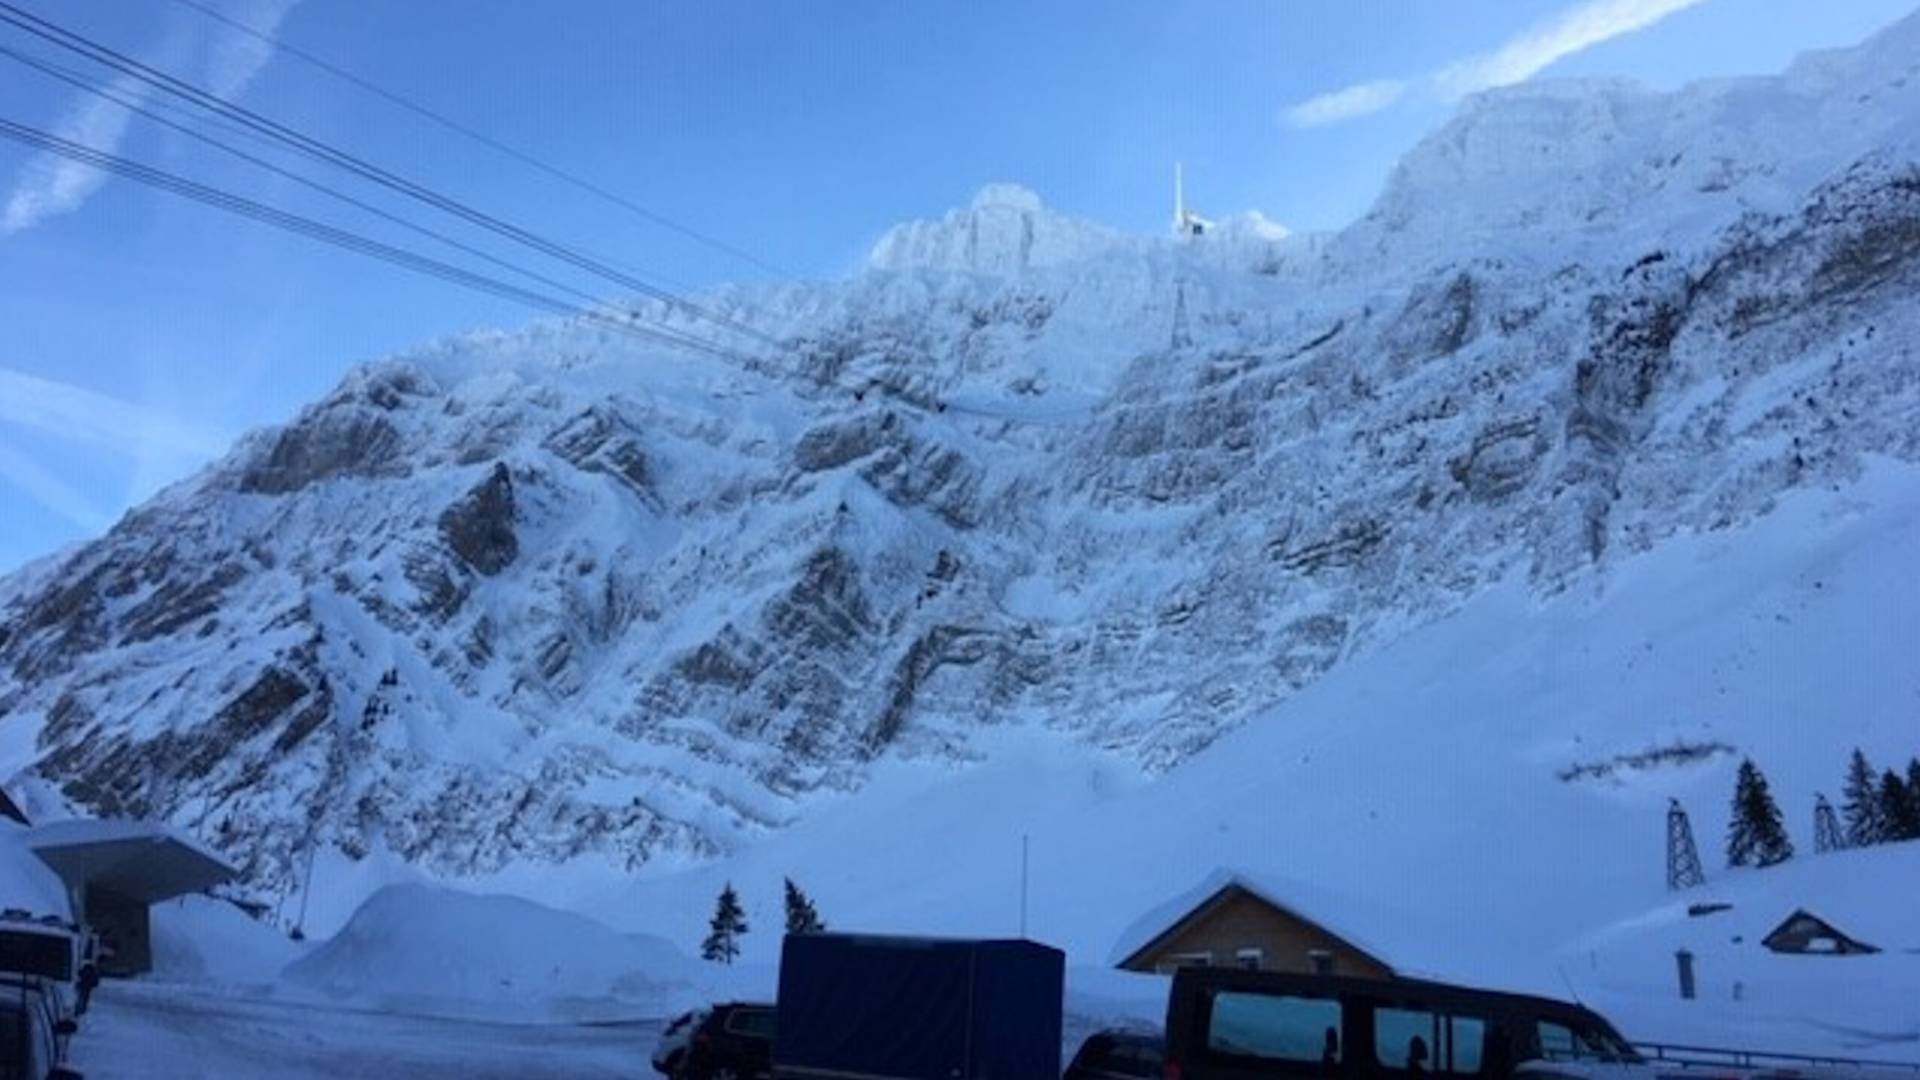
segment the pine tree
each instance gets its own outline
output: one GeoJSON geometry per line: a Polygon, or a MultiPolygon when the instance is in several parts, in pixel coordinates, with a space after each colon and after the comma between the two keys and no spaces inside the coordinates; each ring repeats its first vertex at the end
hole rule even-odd
{"type": "Polygon", "coordinates": [[[786,878],[785,883],[786,934],[810,934],[823,932],[826,928],[819,917],[811,900],[798,887],[791,878],[786,878]]]}
{"type": "Polygon", "coordinates": [[[1916,815],[1914,803],[1906,782],[1891,768],[1883,773],[1879,790],[1884,841],[1920,840],[1920,815],[1916,815]]]}
{"type": "Polygon", "coordinates": [[[1909,762],[1906,782],[1909,818],[1916,826],[1920,826],[1920,757],[1916,757],[1909,762]]]}
{"type": "Polygon", "coordinates": [[[743,910],[736,893],[729,882],[718,896],[714,915],[710,921],[710,932],[702,944],[701,955],[708,960],[730,965],[739,955],[738,937],[749,930],[743,910]]]}
{"type": "Polygon", "coordinates": [[[1780,812],[1772,797],[1765,778],[1751,760],[1747,758],[1739,768],[1727,843],[1728,866],[1770,866],[1790,858],[1792,849],[1780,812]]]}
{"type": "Polygon", "coordinates": [[[1856,748],[1851,757],[1843,792],[1844,800],[1843,813],[1845,831],[1849,847],[1859,847],[1880,843],[1884,838],[1884,823],[1875,772],[1860,749],[1856,748]]]}

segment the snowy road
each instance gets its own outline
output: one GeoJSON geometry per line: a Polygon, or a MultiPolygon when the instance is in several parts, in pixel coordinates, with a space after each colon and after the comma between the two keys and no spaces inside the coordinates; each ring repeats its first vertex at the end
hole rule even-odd
{"type": "Polygon", "coordinates": [[[103,986],[72,1048],[72,1064],[92,1080],[272,1077],[281,1080],[387,1076],[415,1078],[578,1078],[653,1077],[648,1059],[659,1025],[650,1021],[605,1026],[517,1025],[411,1017],[275,1000],[231,997],[177,985],[110,983],[103,986]]]}

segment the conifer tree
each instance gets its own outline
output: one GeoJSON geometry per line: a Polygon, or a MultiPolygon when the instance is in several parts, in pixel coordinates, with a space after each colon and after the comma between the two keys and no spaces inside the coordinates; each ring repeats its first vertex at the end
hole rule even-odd
{"type": "Polygon", "coordinates": [[[1844,801],[1842,809],[1844,830],[1849,847],[1859,847],[1880,843],[1884,838],[1884,824],[1876,774],[1860,749],[1856,748],[1851,757],[1843,792],[1844,801]]]}
{"type": "Polygon", "coordinates": [[[1792,847],[1784,827],[1782,816],[1772,797],[1765,778],[1751,760],[1742,761],[1738,774],[1727,843],[1728,866],[1770,866],[1786,860],[1792,856],[1792,847]]]}
{"type": "Polygon", "coordinates": [[[738,956],[740,951],[738,940],[749,928],[737,894],[728,882],[717,898],[716,909],[710,921],[710,932],[702,944],[701,955],[707,960],[730,965],[738,956]]]}
{"type": "Polygon", "coordinates": [[[1908,803],[1912,821],[1920,824],[1920,756],[1911,760],[1908,767],[1906,783],[1908,803]]]}
{"type": "Polygon", "coordinates": [[[1907,784],[1893,769],[1887,769],[1882,776],[1879,794],[1882,822],[1882,838],[1886,842],[1920,839],[1920,815],[1915,815],[1915,806],[1907,784]]]}
{"type": "Polygon", "coordinates": [[[809,934],[822,932],[827,928],[820,919],[811,900],[791,879],[787,877],[785,884],[786,934],[809,934]]]}

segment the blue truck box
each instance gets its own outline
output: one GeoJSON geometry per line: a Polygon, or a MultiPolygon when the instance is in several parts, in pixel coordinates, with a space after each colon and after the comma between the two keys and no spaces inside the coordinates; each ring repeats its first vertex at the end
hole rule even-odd
{"type": "Polygon", "coordinates": [[[836,934],[789,935],[784,942],[778,990],[779,1029],[774,1048],[774,1076],[799,1080],[1057,1080],[1060,1073],[1064,953],[1031,941],[918,938],[836,934]]]}

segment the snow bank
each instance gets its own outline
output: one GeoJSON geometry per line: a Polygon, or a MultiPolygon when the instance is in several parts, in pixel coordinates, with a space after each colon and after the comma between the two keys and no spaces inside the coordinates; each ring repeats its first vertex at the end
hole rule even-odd
{"type": "Polygon", "coordinates": [[[422,885],[396,885],[380,890],[361,907],[338,935],[286,967],[284,977],[292,986],[390,1011],[538,1022],[662,1016],[705,997],[689,961],[665,941],[641,935],[622,935],[596,921],[515,897],[473,894],[422,885]]]}
{"type": "Polygon", "coordinates": [[[154,962],[152,976],[159,981],[202,984],[232,988],[262,988],[274,982],[284,967],[301,956],[307,949],[275,929],[251,918],[227,901],[199,895],[188,895],[156,905],[151,910],[151,940],[154,962]]]}

